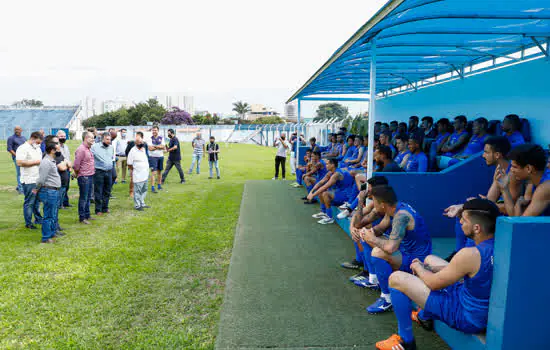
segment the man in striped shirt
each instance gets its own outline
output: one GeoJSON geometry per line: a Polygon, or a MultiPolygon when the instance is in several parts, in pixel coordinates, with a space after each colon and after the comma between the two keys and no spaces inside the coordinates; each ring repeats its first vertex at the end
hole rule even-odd
{"type": "Polygon", "coordinates": [[[201,161],[203,157],[205,154],[205,140],[201,138],[201,133],[197,132],[195,137],[192,142],[193,152],[192,158],[192,162],[189,170],[189,174],[191,174],[195,165],[195,161],[197,163],[197,167],[196,170],[197,174],[200,174],[200,167],[201,161]]]}

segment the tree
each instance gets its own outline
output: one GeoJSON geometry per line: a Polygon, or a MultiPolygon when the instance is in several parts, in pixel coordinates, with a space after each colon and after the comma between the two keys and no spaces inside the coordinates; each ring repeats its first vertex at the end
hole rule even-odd
{"type": "Polygon", "coordinates": [[[172,107],[170,111],[166,112],[165,117],[161,120],[161,124],[171,125],[194,124],[193,120],[188,112],[182,110],[177,107],[172,107]]]}
{"type": "Polygon", "coordinates": [[[43,106],[43,102],[39,100],[31,99],[22,99],[21,101],[17,101],[12,104],[13,106],[28,107],[41,107],[43,106]]]}
{"type": "Polygon", "coordinates": [[[250,106],[245,102],[239,101],[234,103],[233,104],[234,108],[232,110],[237,113],[240,117],[243,120],[246,114],[247,113],[251,111],[251,110],[250,106]]]}
{"type": "Polygon", "coordinates": [[[128,109],[123,108],[113,112],[109,112],[94,116],[83,121],[83,127],[89,127],[104,128],[108,126],[141,125],[145,125],[149,122],[158,123],[166,116],[167,112],[163,106],[159,105],[157,100],[150,99],[145,103],[140,103],[128,109]]]}
{"type": "Polygon", "coordinates": [[[267,116],[265,117],[260,117],[250,123],[253,124],[282,124],[285,122],[284,121],[281,117],[277,116],[267,116]]]}
{"type": "Polygon", "coordinates": [[[316,112],[316,117],[312,120],[315,122],[326,120],[334,118],[338,121],[344,120],[348,115],[348,108],[338,103],[327,103],[319,106],[316,112]]]}

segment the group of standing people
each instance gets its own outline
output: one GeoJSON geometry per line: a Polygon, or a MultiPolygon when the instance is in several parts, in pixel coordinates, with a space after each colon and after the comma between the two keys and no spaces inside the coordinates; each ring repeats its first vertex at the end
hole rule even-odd
{"type": "MultiPolygon", "coordinates": [[[[150,207],[144,203],[150,180],[152,193],[160,191],[172,167],[176,167],[180,177],[180,183],[185,183],[184,173],[181,167],[181,151],[179,141],[173,128],[168,130],[169,143],[165,144],[157,126],[152,127],[152,137],[146,141],[142,131],[136,132],[134,140],[128,140],[126,128],[119,130],[120,134],[113,128],[99,135],[94,127],[82,133],[82,143],[75,151],[74,162],[71,162],[70,150],[66,144],[67,136],[63,130],[59,130],[57,134],[44,137],[44,131],[33,132],[27,140],[22,134],[22,128],[17,126],[8,141],[8,151],[11,155],[16,169],[17,183],[17,191],[25,196],[23,208],[26,229],[37,229],[36,225],[42,225],[42,243],[52,243],[56,237],[64,235],[59,224],[59,210],[70,207],[68,193],[71,178],[77,178],[79,189],[78,214],[80,223],[88,225],[95,219],[91,214],[90,204],[95,203],[95,216],[101,216],[110,213],[109,204],[113,185],[117,183],[117,167],[121,167],[122,183],[126,183],[126,169],[129,168],[130,182],[129,195],[133,197],[135,210],[141,211],[150,207]],[[169,153],[164,171],[164,151],[169,153]],[[43,212],[39,209],[43,202],[43,212]]],[[[193,161],[188,174],[191,174],[195,165],[199,175],[201,159],[209,154],[210,174],[209,180],[213,178],[213,168],[216,169],[217,179],[220,179],[218,160],[219,146],[212,137],[207,145],[198,132],[192,142],[193,152],[193,161]]]]}

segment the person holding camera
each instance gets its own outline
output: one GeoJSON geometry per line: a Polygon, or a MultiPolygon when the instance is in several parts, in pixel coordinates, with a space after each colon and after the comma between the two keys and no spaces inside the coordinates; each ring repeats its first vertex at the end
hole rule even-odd
{"type": "Polygon", "coordinates": [[[275,159],[275,175],[273,180],[277,180],[279,175],[279,165],[282,169],[282,179],[285,180],[286,170],[286,159],[287,151],[290,147],[289,143],[286,139],[286,133],[281,133],[279,137],[274,141],[274,146],[278,148],[275,159]]]}

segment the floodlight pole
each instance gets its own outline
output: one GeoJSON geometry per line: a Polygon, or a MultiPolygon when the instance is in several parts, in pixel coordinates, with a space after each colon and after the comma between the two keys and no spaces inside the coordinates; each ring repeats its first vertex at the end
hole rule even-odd
{"type": "Polygon", "coordinates": [[[370,101],[368,119],[368,142],[367,165],[367,179],[371,179],[373,171],[374,135],[375,112],[376,102],[376,40],[374,37],[371,41],[371,54],[370,77],[370,101]]]}
{"type": "MultiPolygon", "coordinates": [[[[299,164],[298,160],[299,158],[300,137],[300,132],[298,132],[296,142],[297,142],[296,146],[295,159],[295,168],[296,170],[299,164]]],[[[301,98],[297,98],[297,125],[298,131],[300,127],[301,115],[301,98]]]]}

